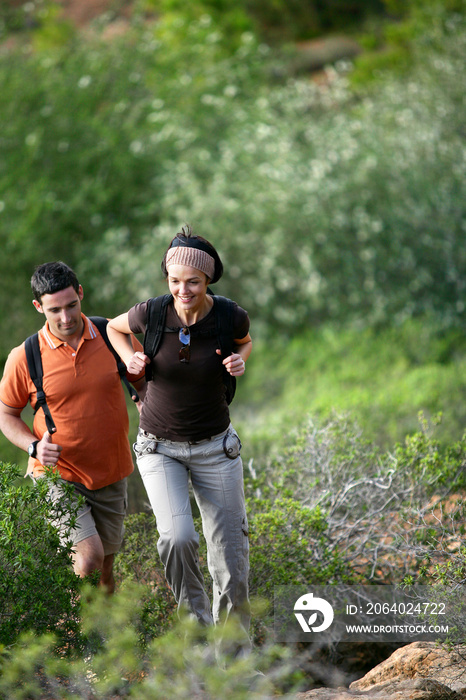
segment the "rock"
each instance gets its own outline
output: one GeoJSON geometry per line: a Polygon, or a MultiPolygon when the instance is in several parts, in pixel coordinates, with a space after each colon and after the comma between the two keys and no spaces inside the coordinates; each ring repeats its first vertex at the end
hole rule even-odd
{"type": "Polygon", "coordinates": [[[298,73],[306,73],[320,70],[326,66],[345,59],[350,60],[355,58],[362,50],[360,45],[352,39],[344,36],[335,37],[322,38],[297,44],[297,54],[292,66],[293,72],[298,73]]]}
{"type": "Polygon", "coordinates": [[[352,683],[349,688],[318,688],[296,695],[297,700],[466,700],[466,645],[456,647],[451,651],[432,642],[415,642],[398,649],[387,659],[370,671],[362,678],[352,683]]]}
{"type": "Polygon", "coordinates": [[[302,700],[460,700],[461,695],[433,679],[418,679],[389,681],[378,686],[373,686],[371,690],[362,691],[347,689],[333,689],[323,688],[313,690],[297,695],[297,699],[302,700]]]}
{"type": "Polygon", "coordinates": [[[466,645],[449,650],[441,646],[437,646],[435,642],[416,642],[398,649],[386,660],[367,673],[363,678],[353,682],[349,687],[353,690],[366,690],[387,680],[404,679],[431,678],[455,691],[466,691],[466,645]]]}
{"type": "Polygon", "coordinates": [[[79,27],[83,27],[95,19],[111,9],[111,2],[108,0],[62,0],[60,4],[63,6],[63,16],[70,20],[74,24],[79,27]]]}
{"type": "Polygon", "coordinates": [[[301,648],[300,667],[306,678],[311,678],[314,684],[312,687],[339,688],[348,688],[352,682],[358,679],[384,661],[397,649],[404,645],[397,643],[382,643],[372,644],[364,642],[338,642],[338,644],[321,646],[317,643],[306,645],[301,648]]]}

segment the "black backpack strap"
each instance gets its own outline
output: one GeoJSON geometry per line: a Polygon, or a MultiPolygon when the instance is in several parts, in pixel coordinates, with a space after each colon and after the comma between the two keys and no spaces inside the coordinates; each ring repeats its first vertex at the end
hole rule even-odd
{"type": "Polygon", "coordinates": [[[144,350],[144,354],[150,358],[151,362],[146,365],[146,381],[150,381],[153,379],[152,366],[152,361],[158,351],[163,334],[165,326],[167,307],[172,298],[172,294],[167,294],[161,296],[149,299],[147,303],[147,314],[146,329],[143,346],[144,350]]]}
{"type": "MultiPolygon", "coordinates": [[[[235,305],[233,301],[225,297],[217,295],[213,295],[217,332],[217,336],[220,347],[222,360],[230,355],[234,349],[234,311],[235,305]]],[[[233,401],[236,389],[236,378],[229,374],[224,367],[224,382],[226,389],[226,398],[229,405],[233,401]]]]}
{"type": "Polygon", "coordinates": [[[108,318],[97,316],[88,317],[96,327],[104,340],[107,346],[114,356],[116,362],[119,375],[122,381],[126,387],[131,398],[135,402],[139,402],[139,397],[137,392],[131,385],[126,376],[127,369],[125,364],[113,347],[108,338],[107,330],[108,318]]]}
{"type": "Polygon", "coordinates": [[[56,432],[56,428],[48,406],[46,400],[45,393],[43,389],[43,370],[40,350],[38,333],[36,333],[26,339],[25,344],[26,356],[30,375],[37,391],[37,400],[35,408],[35,412],[42,408],[45,416],[46,426],[50,435],[56,432]]]}

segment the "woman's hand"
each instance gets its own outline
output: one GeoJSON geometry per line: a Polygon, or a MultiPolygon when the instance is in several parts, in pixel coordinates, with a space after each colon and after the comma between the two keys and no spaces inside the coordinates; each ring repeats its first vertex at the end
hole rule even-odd
{"type": "MultiPolygon", "coordinates": [[[[234,353],[229,356],[225,358],[222,362],[228,372],[233,376],[240,376],[244,374],[245,370],[245,361],[240,354],[234,353]]],[[[221,355],[221,350],[216,350],[217,354],[221,355]]]]}
{"type": "Polygon", "coordinates": [[[140,414],[141,414],[146,393],[147,387],[147,385],[144,380],[139,387],[138,385],[137,392],[138,390],[139,401],[135,402],[136,407],[139,413],[140,414]]]}
{"type": "Polygon", "coordinates": [[[145,365],[150,363],[149,357],[142,352],[138,351],[132,355],[127,364],[127,369],[130,374],[138,375],[142,371],[145,369],[145,365]]]}

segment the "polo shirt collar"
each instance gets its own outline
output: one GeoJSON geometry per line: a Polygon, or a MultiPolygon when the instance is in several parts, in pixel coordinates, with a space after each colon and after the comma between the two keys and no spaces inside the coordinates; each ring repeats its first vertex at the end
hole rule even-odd
{"type": "MultiPolygon", "coordinates": [[[[48,321],[46,322],[41,330],[44,338],[48,345],[51,349],[55,349],[67,342],[58,338],[51,332],[48,321]]],[[[84,321],[84,329],[82,337],[83,340],[92,340],[97,337],[97,333],[93,325],[86,316],[82,312],[81,316],[84,321]]]]}

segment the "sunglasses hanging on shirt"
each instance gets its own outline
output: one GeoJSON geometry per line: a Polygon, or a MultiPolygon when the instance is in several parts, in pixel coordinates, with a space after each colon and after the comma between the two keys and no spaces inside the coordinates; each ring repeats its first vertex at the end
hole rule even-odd
{"type": "Polygon", "coordinates": [[[179,332],[179,339],[182,344],[182,346],[179,351],[179,358],[180,362],[188,363],[190,359],[190,332],[188,327],[182,327],[179,332]]]}

